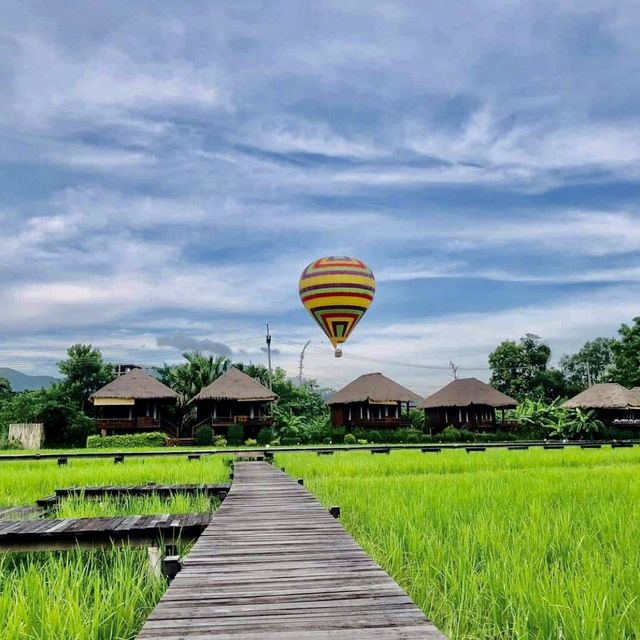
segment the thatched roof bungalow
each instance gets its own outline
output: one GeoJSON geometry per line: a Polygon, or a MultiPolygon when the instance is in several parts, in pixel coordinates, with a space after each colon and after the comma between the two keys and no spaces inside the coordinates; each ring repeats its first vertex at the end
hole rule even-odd
{"type": "Polygon", "coordinates": [[[406,406],[406,415],[410,407],[421,401],[421,397],[417,394],[380,373],[369,373],[361,376],[348,384],[329,398],[327,403],[330,407],[332,424],[336,426],[357,427],[364,427],[374,429],[392,428],[409,425],[408,415],[402,416],[402,406],[406,406]]]}
{"type": "Polygon", "coordinates": [[[487,384],[475,378],[461,378],[453,381],[421,402],[417,407],[425,410],[425,415],[427,422],[433,433],[438,433],[448,426],[471,429],[495,427],[496,417],[496,409],[508,409],[517,407],[517,401],[487,384]]]}
{"type": "Polygon", "coordinates": [[[204,424],[209,424],[216,434],[226,435],[230,424],[245,424],[245,437],[255,437],[260,428],[272,426],[272,418],[268,415],[270,406],[277,398],[276,394],[256,380],[234,367],[230,367],[225,373],[200,391],[191,401],[197,408],[197,423],[196,430],[204,424]]]}
{"type": "Polygon", "coordinates": [[[600,383],[592,386],[562,404],[562,408],[571,409],[578,408],[595,411],[598,417],[604,424],[617,426],[634,425],[640,424],[640,391],[637,387],[631,390],[617,383],[600,383]]]}
{"type": "Polygon", "coordinates": [[[177,402],[180,395],[141,369],[134,369],[120,376],[92,394],[90,400],[98,410],[97,426],[103,436],[117,433],[163,430],[173,435],[173,429],[162,417],[163,408],[177,402]]]}

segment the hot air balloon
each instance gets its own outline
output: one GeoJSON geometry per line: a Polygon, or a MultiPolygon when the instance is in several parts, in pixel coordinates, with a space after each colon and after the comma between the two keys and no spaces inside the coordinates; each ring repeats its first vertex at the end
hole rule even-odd
{"type": "Polygon", "coordinates": [[[299,284],[299,292],[302,303],[327,336],[334,348],[336,358],[343,354],[337,346],[345,342],[371,304],[375,293],[375,280],[371,269],[363,262],[354,258],[337,256],[320,258],[309,264],[302,273],[299,284]]]}

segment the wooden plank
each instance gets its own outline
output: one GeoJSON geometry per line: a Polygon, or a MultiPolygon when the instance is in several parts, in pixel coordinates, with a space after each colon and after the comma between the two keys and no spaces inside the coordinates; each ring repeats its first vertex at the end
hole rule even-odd
{"type": "Polygon", "coordinates": [[[115,543],[119,544],[146,545],[162,538],[168,541],[172,541],[179,536],[185,539],[196,539],[208,525],[211,519],[211,513],[203,514],[163,514],[155,516],[134,516],[103,518],[45,519],[33,521],[0,521],[0,551],[31,551],[68,549],[77,546],[87,548],[108,547],[115,543]]]}
{"type": "Polygon", "coordinates": [[[148,619],[138,637],[145,640],[156,639],[214,638],[218,640],[363,640],[374,637],[383,640],[444,640],[443,636],[413,603],[408,596],[364,551],[306,489],[280,471],[263,462],[236,462],[232,487],[225,501],[183,562],[183,567],[148,619]]]}

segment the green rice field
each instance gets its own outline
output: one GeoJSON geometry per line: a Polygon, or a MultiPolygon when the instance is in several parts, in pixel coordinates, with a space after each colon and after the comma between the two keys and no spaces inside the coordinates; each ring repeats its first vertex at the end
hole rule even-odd
{"type": "Polygon", "coordinates": [[[0,462],[0,507],[7,507],[33,503],[36,499],[51,495],[56,489],[74,486],[109,485],[139,485],[152,481],[160,484],[211,483],[223,483],[229,481],[229,472],[223,456],[208,456],[195,461],[188,461],[186,457],[172,458],[126,458],[124,463],[115,465],[112,458],[101,459],[69,458],[67,465],[57,466],[56,460],[0,462]]]}
{"type": "MultiPolygon", "coordinates": [[[[276,453],[276,463],[304,483],[325,504],[342,506],[342,522],[360,543],[409,593],[414,600],[451,640],[630,640],[640,638],[640,448],[613,450],[607,447],[600,450],[493,450],[469,454],[461,449],[426,455],[418,451],[392,451],[388,456],[352,451],[322,457],[310,452],[276,453]]],[[[166,582],[149,574],[145,549],[127,547],[102,550],[0,555],[0,638],[9,640],[90,639],[132,639],[166,588],[166,582]]],[[[118,466],[110,459],[70,459],[67,466],[58,467],[55,461],[0,462],[0,506],[28,505],[62,487],[156,483],[222,483],[228,481],[228,469],[221,455],[190,462],[183,458],[128,458],[118,466]]],[[[62,502],[55,516],[76,517],[198,512],[217,509],[217,501],[199,494],[170,497],[69,498],[62,502]]]]}
{"type": "MultiPolygon", "coordinates": [[[[165,580],[154,577],[148,569],[147,551],[143,548],[116,547],[112,549],[0,554],[0,639],[8,640],[123,640],[134,637],[167,587],[165,580]]],[[[111,459],[100,460],[70,459],[67,466],[58,467],[55,461],[10,462],[0,463],[0,506],[31,505],[36,499],[52,494],[56,488],[96,485],[133,485],[151,482],[172,484],[228,482],[229,471],[220,455],[190,462],[183,458],[144,458],[126,459],[124,464],[115,465],[111,459]]],[[[157,496],[104,498],[73,497],[62,501],[54,517],[102,517],[119,515],[202,512],[217,509],[217,501],[201,494],[175,495],[165,500],[157,496]]]]}
{"type": "Polygon", "coordinates": [[[278,454],[275,461],[294,477],[304,477],[305,485],[326,505],[341,505],[343,524],[363,547],[406,589],[413,599],[451,640],[628,640],[640,638],[640,449],[612,450],[607,447],[600,450],[489,450],[480,454],[446,450],[438,454],[424,454],[418,451],[393,451],[388,455],[352,452],[323,457],[308,453],[278,454]]]}

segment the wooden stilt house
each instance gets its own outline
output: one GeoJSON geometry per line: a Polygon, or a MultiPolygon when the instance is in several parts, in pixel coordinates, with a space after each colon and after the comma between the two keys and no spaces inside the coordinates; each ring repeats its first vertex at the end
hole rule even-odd
{"type": "Polygon", "coordinates": [[[358,427],[376,429],[384,429],[410,426],[409,409],[421,401],[421,397],[417,394],[380,373],[369,373],[361,376],[338,391],[327,402],[331,411],[331,419],[334,426],[358,427]]]}
{"type": "Polygon", "coordinates": [[[254,438],[262,427],[272,427],[273,421],[269,414],[269,407],[277,398],[276,394],[256,380],[232,366],[225,373],[199,392],[191,401],[197,408],[197,422],[194,432],[204,424],[210,425],[216,435],[227,435],[228,427],[233,424],[241,424],[245,426],[244,432],[245,438],[254,438]]]}
{"type": "Polygon", "coordinates": [[[595,411],[598,418],[606,425],[620,427],[640,427],[640,394],[637,389],[630,390],[618,383],[602,383],[593,385],[584,391],[565,402],[562,407],[568,409],[578,408],[595,411]]]}
{"type": "Polygon", "coordinates": [[[175,435],[176,428],[163,417],[163,409],[170,405],[175,405],[179,397],[177,393],[141,369],[135,369],[118,377],[91,395],[90,400],[98,410],[97,427],[102,435],[111,435],[121,433],[133,433],[143,431],[163,431],[170,435],[175,435]]]}
{"type": "Polygon", "coordinates": [[[425,410],[426,426],[434,434],[438,433],[448,426],[473,430],[496,427],[496,409],[504,410],[517,407],[517,401],[487,384],[475,378],[466,378],[453,381],[421,402],[417,407],[425,410]]]}

